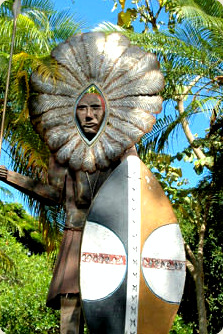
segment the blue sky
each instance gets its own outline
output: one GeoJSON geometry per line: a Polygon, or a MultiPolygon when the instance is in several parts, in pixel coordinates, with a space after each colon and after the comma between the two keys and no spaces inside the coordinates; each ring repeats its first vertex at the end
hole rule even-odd
{"type": "Polygon", "coordinates": [[[116,24],[117,20],[117,10],[113,12],[111,11],[113,6],[113,1],[111,0],[76,0],[73,6],[72,5],[72,1],[70,0],[66,0],[62,1],[56,0],[55,3],[60,9],[61,3],[63,3],[63,8],[70,7],[75,9],[73,10],[77,13],[77,17],[86,22],[86,30],[91,29],[98,25],[100,23],[104,21],[109,21],[115,24],[116,24]]]}
{"type": "MultiPolygon", "coordinates": [[[[118,23],[117,22],[117,18],[118,12],[122,10],[119,4],[116,10],[112,11],[114,4],[113,0],[66,0],[61,1],[59,0],[54,1],[56,8],[61,9],[70,9],[77,14],[77,18],[85,22],[85,27],[86,25],[85,31],[88,31],[96,27],[100,23],[104,21],[108,21],[114,24],[118,23]]],[[[141,32],[143,29],[143,25],[138,23],[135,25],[137,32],[141,32]]],[[[125,8],[132,7],[131,0],[126,0],[125,4],[125,8]]],[[[163,15],[161,17],[164,21],[163,15]]]]}

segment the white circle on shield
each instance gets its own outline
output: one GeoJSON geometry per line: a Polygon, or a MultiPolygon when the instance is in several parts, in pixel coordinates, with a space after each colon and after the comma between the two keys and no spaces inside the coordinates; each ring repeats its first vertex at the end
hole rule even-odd
{"type": "Polygon", "coordinates": [[[180,229],[178,224],[169,224],[158,228],[152,232],[145,242],[142,252],[142,258],[141,262],[143,275],[147,285],[152,292],[158,297],[170,303],[180,303],[183,292],[185,280],[185,272],[186,266],[183,240],[181,234],[180,229]]]}
{"type": "Polygon", "coordinates": [[[83,235],[81,251],[80,272],[80,283],[82,299],[85,300],[96,300],[105,298],[114,293],[124,280],[126,272],[126,252],[123,244],[117,235],[109,229],[97,223],[87,221],[85,227],[83,235]]]}

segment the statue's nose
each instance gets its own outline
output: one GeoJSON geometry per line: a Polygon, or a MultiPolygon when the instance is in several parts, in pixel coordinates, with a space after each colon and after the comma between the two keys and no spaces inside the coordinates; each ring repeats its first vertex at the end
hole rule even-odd
{"type": "Polygon", "coordinates": [[[94,116],[93,112],[91,107],[88,107],[87,110],[86,116],[87,118],[91,118],[91,120],[94,116]]]}

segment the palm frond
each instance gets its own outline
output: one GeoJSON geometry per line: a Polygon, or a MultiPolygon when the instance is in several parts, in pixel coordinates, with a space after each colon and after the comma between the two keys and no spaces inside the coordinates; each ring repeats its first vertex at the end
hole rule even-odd
{"type": "MultiPolygon", "coordinates": [[[[2,187],[0,184],[0,190],[1,198],[3,197],[1,196],[7,197],[11,199],[13,199],[13,194],[10,190],[5,187],[2,187]]],[[[2,203],[1,199],[0,202],[1,203],[2,203]]]]}
{"type": "MultiPolygon", "coordinates": [[[[15,43],[15,53],[16,53],[22,50],[34,54],[38,53],[46,54],[59,42],[80,31],[80,29],[84,24],[76,19],[74,13],[69,10],[54,11],[54,10],[52,1],[40,0],[24,0],[22,3],[22,9],[17,21],[17,31],[15,43]]],[[[2,5],[0,9],[0,35],[2,43],[0,44],[9,48],[11,34],[12,30],[13,18],[11,13],[13,0],[10,0],[2,5]]]]}
{"type": "Polygon", "coordinates": [[[0,282],[3,279],[5,279],[5,274],[6,276],[7,272],[12,271],[14,269],[15,269],[13,260],[1,249],[0,250],[0,282]]]}
{"type": "Polygon", "coordinates": [[[222,59],[213,51],[208,48],[206,43],[202,38],[196,39],[197,31],[195,28],[188,30],[187,31],[185,26],[176,30],[175,35],[170,35],[168,31],[164,31],[157,33],[140,34],[127,32],[128,35],[132,42],[142,47],[147,50],[156,54],[161,62],[163,69],[170,64],[172,71],[174,70],[185,68],[189,71],[195,75],[202,72],[210,75],[210,63],[213,62],[213,66],[216,66],[222,59]]]}
{"type": "Polygon", "coordinates": [[[110,22],[105,22],[105,21],[101,23],[91,31],[101,31],[110,33],[111,32],[117,31],[122,32],[126,31],[125,29],[121,27],[110,22]]]}
{"type": "Polygon", "coordinates": [[[178,0],[177,5],[175,9],[177,13],[177,18],[183,20],[181,19],[186,19],[190,20],[193,24],[205,26],[209,28],[215,26],[218,30],[222,29],[223,20],[223,6],[216,0],[178,0]]]}
{"type": "Polygon", "coordinates": [[[48,165],[49,151],[44,142],[40,140],[39,136],[35,133],[29,121],[24,121],[24,119],[16,123],[10,125],[6,133],[6,138],[10,143],[10,152],[12,159],[13,169],[18,172],[24,175],[32,177],[42,181],[42,182],[46,182],[48,165]]]}
{"type": "Polygon", "coordinates": [[[54,40],[55,40],[57,44],[62,41],[67,39],[69,37],[74,34],[80,33],[82,28],[84,27],[84,22],[77,20],[75,15],[69,10],[63,10],[58,13],[59,12],[54,12],[50,18],[50,28],[54,35],[54,40]]]}
{"type": "Polygon", "coordinates": [[[163,132],[173,123],[173,119],[172,115],[168,115],[161,118],[157,119],[155,124],[154,124],[151,132],[144,135],[141,140],[141,145],[147,147],[152,147],[155,149],[159,140],[159,139],[162,135],[163,132]]]}
{"type": "Polygon", "coordinates": [[[45,242],[47,251],[49,252],[53,252],[59,248],[61,241],[62,237],[62,233],[65,223],[65,211],[64,211],[62,206],[55,207],[51,207],[44,205],[40,204],[38,208],[38,211],[40,215],[39,221],[41,229],[43,233],[43,237],[45,242]]]}

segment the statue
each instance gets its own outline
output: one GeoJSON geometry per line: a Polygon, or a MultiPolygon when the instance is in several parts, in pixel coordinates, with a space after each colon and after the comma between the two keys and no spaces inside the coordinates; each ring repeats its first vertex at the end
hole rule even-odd
{"type": "MultiPolygon", "coordinates": [[[[163,87],[163,79],[156,57],[131,44],[127,38],[119,33],[113,33],[107,36],[103,33],[87,33],[74,36],[53,50],[52,56],[57,62],[60,75],[55,84],[53,78],[43,79],[37,72],[32,74],[31,84],[34,94],[30,102],[30,118],[35,129],[47,144],[51,152],[48,173],[48,184],[42,184],[17,173],[0,168],[0,179],[39,200],[43,200],[50,204],[65,203],[66,213],[66,221],[63,238],[47,299],[47,305],[56,309],[61,308],[61,333],[83,333],[83,324],[81,308],[84,308],[85,319],[92,334],[125,334],[168,333],[182,295],[185,267],[181,242],[176,241],[180,236],[175,217],[165,196],[154,177],[138,159],[135,145],[145,133],[150,131],[155,120],[152,114],[161,112],[162,99],[158,93],[163,87]],[[122,210],[127,210],[125,216],[131,216],[126,207],[132,206],[125,202],[123,209],[117,201],[123,202],[124,192],[120,198],[118,192],[122,193],[121,183],[127,190],[132,181],[139,188],[147,187],[146,195],[163,218],[157,221],[157,216],[142,241],[142,252],[143,256],[141,261],[140,240],[136,236],[141,233],[140,221],[137,222],[138,233],[121,238],[109,224],[115,224],[109,221],[107,226],[103,221],[117,212],[122,216],[122,210]],[[171,240],[180,248],[178,259],[171,260],[172,252],[167,259],[156,259],[157,254],[150,255],[150,245],[157,237],[153,232],[164,226],[165,232],[158,233],[160,239],[170,230],[174,236],[171,240]],[[143,308],[129,299],[138,300],[139,296],[127,292],[131,281],[135,290],[139,289],[139,273],[141,269],[146,284],[140,283],[148,293],[156,310],[153,316],[155,320],[140,320],[138,314],[143,308]],[[176,271],[177,295],[171,287],[171,294],[157,290],[152,273],[150,277],[151,268],[160,268],[166,272],[176,271]],[[110,291],[106,286],[107,275],[102,282],[91,264],[108,264],[105,271],[110,267],[112,274],[115,265],[121,276],[110,291]],[[92,249],[88,250],[89,240],[97,239],[97,231],[105,242],[117,244],[120,254],[110,254],[107,250],[103,253],[92,249]],[[106,314],[102,316],[102,309],[107,307],[106,300],[115,291],[122,291],[128,297],[119,296],[106,314]],[[101,283],[93,297],[89,271],[97,284],[101,283]],[[141,262],[142,268],[138,267],[137,272],[131,271],[130,259],[137,263],[141,262]],[[117,321],[104,321],[117,308],[117,321]],[[135,249],[137,260],[131,253],[129,247],[138,239],[135,249]],[[134,168],[138,169],[137,180],[143,179],[143,184],[136,181],[134,168]],[[109,207],[109,196],[113,199],[114,207],[109,207]],[[167,319],[160,325],[160,317],[167,319]],[[109,188],[111,184],[116,184],[113,190],[109,188]],[[100,299],[97,294],[101,287],[100,299]],[[116,322],[117,326],[113,327],[112,323],[116,322]],[[86,230],[82,236],[84,225],[86,230]]],[[[136,194],[132,193],[132,201],[137,201],[137,206],[131,209],[138,212],[141,205],[136,194]]],[[[152,215],[147,209],[149,203],[144,201],[140,214],[152,215]]],[[[125,224],[134,226],[138,217],[134,213],[131,225],[127,219],[125,224]]],[[[173,280],[168,273],[164,281],[173,280]]]]}

